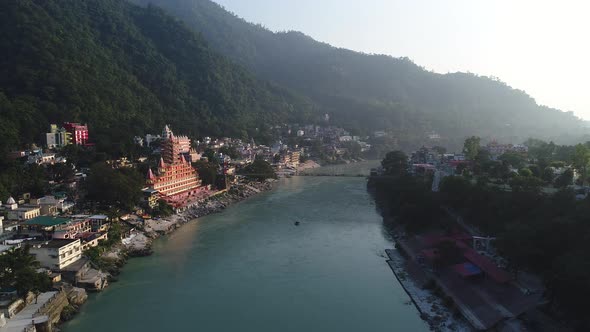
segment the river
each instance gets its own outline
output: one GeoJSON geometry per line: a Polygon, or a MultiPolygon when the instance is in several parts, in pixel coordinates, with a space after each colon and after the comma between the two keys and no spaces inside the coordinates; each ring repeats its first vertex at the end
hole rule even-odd
{"type": "MultiPolygon", "coordinates": [[[[429,331],[415,308],[407,303],[409,299],[382,257],[384,249],[393,247],[382,227],[382,221],[366,191],[366,179],[351,177],[295,177],[281,180],[276,189],[235,205],[221,213],[201,218],[184,226],[176,232],[155,242],[153,256],[130,260],[117,282],[101,293],[92,295],[75,319],[62,327],[66,332],[123,331],[159,332],[164,331],[254,331],[258,332],[295,331],[429,331]]],[[[355,173],[359,165],[351,166],[355,173]]]]}

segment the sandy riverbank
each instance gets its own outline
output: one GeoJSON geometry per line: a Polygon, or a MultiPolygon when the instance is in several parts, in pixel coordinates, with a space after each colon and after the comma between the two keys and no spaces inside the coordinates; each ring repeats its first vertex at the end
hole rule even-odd
{"type": "Polygon", "coordinates": [[[308,160],[298,166],[297,168],[297,172],[301,172],[306,170],[311,169],[322,167],[320,164],[312,160],[308,160]]]}

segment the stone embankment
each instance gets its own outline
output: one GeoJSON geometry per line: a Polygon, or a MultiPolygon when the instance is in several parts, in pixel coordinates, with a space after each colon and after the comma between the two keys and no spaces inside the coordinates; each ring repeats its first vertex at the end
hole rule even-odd
{"type": "Polygon", "coordinates": [[[3,312],[1,315],[0,331],[26,331],[49,332],[57,330],[55,327],[58,323],[70,319],[74,314],[78,312],[79,306],[83,304],[87,299],[87,295],[84,289],[75,287],[65,284],[64,286],[49,292],[35,294],[30,292],[22,299],[16,302],[22,302],[23,306],[16,312],[11,313],[5,317],[3,312]]]}

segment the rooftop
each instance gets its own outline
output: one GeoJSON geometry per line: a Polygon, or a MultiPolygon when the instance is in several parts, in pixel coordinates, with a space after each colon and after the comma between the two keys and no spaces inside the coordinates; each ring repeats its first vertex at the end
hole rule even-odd
{"type": "Polygon", "coordinates": [[[108,219],[108,216],[104,215],[94,215],[88,218],[91,218],[89,219],[100,220],[104,220],[108,219]]]}
{"type": "Polygon", "coordinates": [[[80,240],[78,239],[56,239],[46,242],[38,242],[33,244],[41,245],[42,248],[53,248],[57,249],[72,243],[77,242],[80,240]]]}
{"type": "Polygon", "coordinates": [[[40,216],[35,218],[28,220],[23,223],[23,225],[35,225],[49,227],[67,223],[71,220],[67,218],[52,217],[46,216],[40,216]]]}

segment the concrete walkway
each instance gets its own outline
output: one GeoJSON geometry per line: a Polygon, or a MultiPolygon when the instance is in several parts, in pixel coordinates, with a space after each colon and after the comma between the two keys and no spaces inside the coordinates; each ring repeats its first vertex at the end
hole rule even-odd
{"type": "Polygon", "coordinates": [[[27,330],[25,329],[32,327],[33,323],[36,324],[45,322],[49,319],[46,315],[42,315],[34,317],[45,304],[50,302],[58,292],[53,291],[40,294],[37,300],[37,303],[34,301],[10,319],[7,319],[7,324],[0,328],[0,332],[22,332],[27,330]]]}

